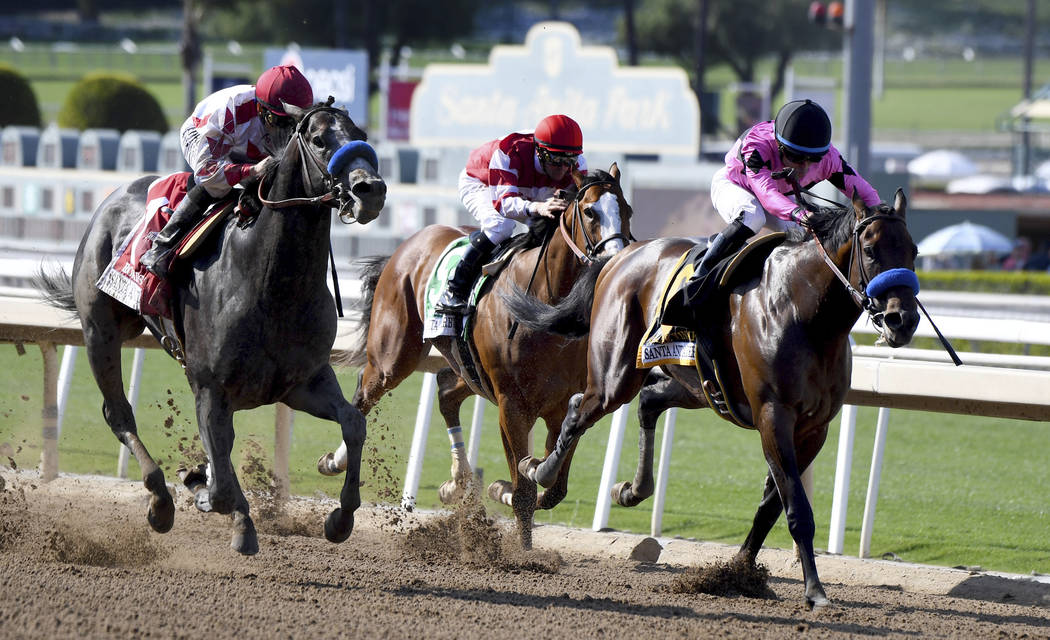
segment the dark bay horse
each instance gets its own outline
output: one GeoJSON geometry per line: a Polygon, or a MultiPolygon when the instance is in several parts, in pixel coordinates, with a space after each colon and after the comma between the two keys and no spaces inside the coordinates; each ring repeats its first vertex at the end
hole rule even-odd
{"type": "MultiPolygon", "coordinates": [[[[326,283],[332,211],[337,205],[342,219],[366,223],[377,217],[385,204],[386,187],[374,163],[374,151],[364,141],[366,137],[343,110],[329,106],[331,102],[303,110],[287,107],[297,122],[273,172],[266,179],[265,203],[253,224],[242,229],[233,215],[194,256],[191,263],[173,272],[173,320],[183,346],[185,373],[195,397],[199,432],[212,470],[206,488],[195,493],[198,508],[233,515],[233,548],[244,555],[258,552],[257,535],[230,457],[234,441],[233,412],[279,402],[318,417],[338,422],[351,453],[339,505],[325,521],[325,536],[335,543],[346,539],[353,529],[353,513],[359,506],[360,453],[365,436],[365,419],[343,396],[329,361],[337,327],[336,305],[326,283]]],[[[77,313],[82,323],[89,362],[103,397],[103,416],[115,435],[136,457],[151,495],[148,520],[155,531],[167,532],[173,524],[174,505],[162,472],[139,437],[132,410],[123,390],[120,352],[122,343],[140,334],[146,325],[157,335],[156,318],[147,318],[96,289],[96,282],[127,235],[144,215],[147,189],[156,176],[145,176],[115,191],[99,205],[75,257],[71,279],[65,272],[41,273],[37,283],[53,304],[77,313]]]]}
{"type": "MultiPolygon", "coordinates": [[[[470,378],[455,355],[454,337],[444,336],[424,341],[424,298],[427,281],[445,247],[470,230],[439,225],[427,227],[409,238],[388,258],[375,259],[362,271],[365,345],[348,364],[363,365],[352,404],[365,415],[387,393],[414,371],[433,344],[445,357],[451,367],[441,373],[440,411],[451,429],[459,426],[459,405],[471,394],[481,395],[498,406],[502,440],[512,482],[496,481],[488,495],[513,506],[523,546],[531,547],[531,527],[535,508],[551,508],[566,496],[568,469],[539,496],[534,483],[518,474],[517,463],[530,452],[531,429],[540,416],[548,426],[547,449],[553,448],[571,393],[585,383],[585,343],[565,339],[544,330],[519,329],[510,337],[514,323],[500,299],[515,286],[525,289],[531,281],[531,292],[540,300],[554,303],[570,292],[574,282],[588,269],[597,271],[604,260],[622,249],[629,242],[631,209],[621,192],[619,168],[614,163],[607,172],[598,170],[585,177],[575,174],[576,193],[568,210],[561,215],[547,245],[528,249],[515,256],[478,303],[472,335],[481,388],[462,382],[470,378]]],[[[464,457],[453,457],[453,481],[461,486],[472,476],[464,457]]],[[[325,473],[341,468],[342,451],[323,457],[318,468],[325,473]]]]}
{"type": "MultiPolygon", "coordinates": [[[[830,420],[838,413],[850,385],[851,357],[848,335],[863,310],[869,311],[890,347],[907,345],[918,323],[914,261],[916,249],[905,223],[906,197],[898,190],[892,207],[882,204],[872,211],[855,198],[854,213],[828,208],[810,217],[811,239],[800,233],[775,249],[758,271],[734,285],[727,299],[708,320],[716,348],[729,355],[722,372],[724,389],[743,425],[758,430],[768,469],[764,492],[750,531],[737,556],[753,563],[780,512],[785,509],[789,531],[799,547],[808,606],[825,606],[828,600],[816,570],[813,547],[814,517],[802,486],[801,473],[810,465],[825,441],[830,420]]],[[[565,334],[588,337],[588,378],[584,392],[573,396],[554,451],[544,460],[523,459],[519,471],[545,486],[556,477],[581,435],[597,420],[633,398],[647,380],[652,386],[649,400],[694,407],[709,406],[696,368],[674,365],[662,366],[666,376],[654,376],[635,366],[637,347],[655,317],[663,284],[682,255],[696,243],[680,238],[635,243],[615,256],[591,283],[581,281],[559,306],[542,305],[519,291],[506,301],[514,316],[528,327],[562,327],[565,334]],[[567,318],[588,318],[568,331],[567,318]]],[[[663,406],[648,404],[647,412],[663,406]]]]}

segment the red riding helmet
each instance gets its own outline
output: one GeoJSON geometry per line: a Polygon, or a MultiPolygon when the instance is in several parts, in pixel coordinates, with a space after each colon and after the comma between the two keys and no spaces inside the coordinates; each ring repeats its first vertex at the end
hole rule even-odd
{"type": "Polygon", "coordinates": [[[534,137],[537,146],[555,154],[570,155],[580,155],[583,150],[583,138],[580,126],[570,117],[563,115],[551,115],[544,118],[535,128],[534,137]]]}
{"type": "Polygon", "coordinates": [[[269,110],[279,116],[287,116],[282,105],[282,101],[304,109],[308,108],[313,105],[313,93],[309,82],[297,68],[291,65],[280,65],[271,68],[263,72],[256,83],[256,99],[269,110]]]}

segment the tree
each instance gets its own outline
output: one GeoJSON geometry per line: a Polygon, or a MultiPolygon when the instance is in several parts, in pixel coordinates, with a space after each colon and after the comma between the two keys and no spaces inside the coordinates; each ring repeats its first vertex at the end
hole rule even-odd
{"type": "Polygon", "coordinates": [[[757,63],[771,57],[776,61],[771,93],[779,93],[783,87],[785,73],[796,51],[841,47],[840,35],[809,23],[806,13],[810,0],[782,0],[775,2],[767,0],[643,0],[636,18],[636,26],[640,45],[643,49],[674,56],[684,68],[696,70],[693,89],[700,97],[703,69],[697,69],[697,61],[702,60],[705,67],[722,63],[728,65],[741,82],[754,82],[757,63]],[[702,35],[696,32],[706,5],[707,14],[702,35]]]}

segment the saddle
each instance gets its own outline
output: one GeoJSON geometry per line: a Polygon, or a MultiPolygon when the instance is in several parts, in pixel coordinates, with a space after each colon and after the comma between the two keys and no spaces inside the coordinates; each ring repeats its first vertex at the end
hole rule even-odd
{"type": "Polygon", "coordinates": [[[787,238],[785,233],[771,233],[757,238],[716,266],[700,285],[700,292],[693,298],[704,301],[700,307],[691,307],[687,325],[661,324],[667,320],[666,309],[673,295],[683,295],[682,289],[692,274],[694,261],[706,247],[699,249],[695,247],[681,256],[663,288],[658,312],[639,346],[636,362],[636,367],[645,368],[667,364],[676,364],[696,367],[708,404],[725,419],[741,426],[750,427],[750,421],[734,408],[739,405],[728,393],[723,374],[723,362],[732,357],[715,339],[715,332],[721,329],[718,319],[728,301],[729,294],[737,284],[753,278],[760,272],[767,256],[787,238]]]}
{"type": "MultiPolygon", "coordinates": [[[[152,245],[152,237],[165,226],[173,210],[185,196],[191,184],[192,176],[189,172],[179,172],[158,179],[149,186],[146,199],[147,206],[143,217],[127,236],[115,253],[113,258],[96,283],[98,289],[144,316],[153,315],[171,319],[171,285],[142,267],[138,260],[152,245]]],[[[237,203],[236,193],[219,201],[207,210],[203,218],[187,235],[176,250],[177,259],[184,259],[196,252],[235,208],[237,203]]]]}

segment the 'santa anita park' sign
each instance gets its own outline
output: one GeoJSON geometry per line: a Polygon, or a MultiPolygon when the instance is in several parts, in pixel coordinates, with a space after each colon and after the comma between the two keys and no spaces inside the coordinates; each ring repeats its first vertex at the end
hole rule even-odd
{"type": "Polygon", "coordinates": [[[413,97],[410,118],[411,142],[416,145],[472,146],[517,131],[531,130],[546,114],[564,113],[579,122],[584,132],[585,150],[618,153],[695,156],[699,147],[699,108],[685,72],[678,68],[620,67],[614,49],[603,46],[581,46],[580,35],[571,24],[559,22],[541,22],[530,29],[523,46],[496,46],[491,51],[488,65],[434,64],[427,66],[413,97]]]}

